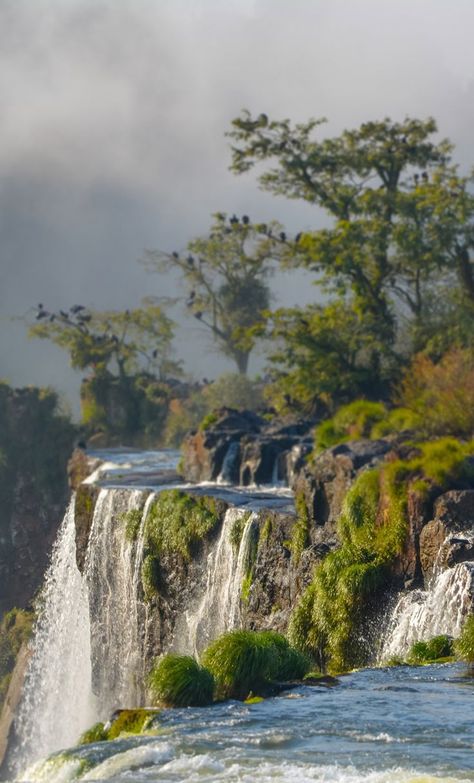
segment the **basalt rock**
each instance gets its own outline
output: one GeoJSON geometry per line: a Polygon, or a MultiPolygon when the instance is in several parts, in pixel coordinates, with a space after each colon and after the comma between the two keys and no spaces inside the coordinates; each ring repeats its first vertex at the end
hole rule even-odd
{"type": "Polygon", "coordinates": [[[425,579],[429,579],[435,567],[444,568],[449,567],[459,562],[474,560],[474,490],[452,490],[441,495],[434,503],[433,519],[422,529],[420,536],[420,559],[425,579]]]}
{"type": "Polygon", "coordinates": [[[244,486],[287,482],[291,464],[288,460],[293,448],[304,443],[309,451],[311,442],[308,437],[311,422],[274,422],[269,424],[256,414],[248,411],[241,412],[223,407],[216,413],[217,419],[207,428],[191,434],[184,440],[182,470],[185,480],[196,482],[219,480],[230,483],[238,483],[244,486]]]}
{"type": "Polygon", "coordinates": [[[295,477],[292,485],[296,498],[302,500],[306,508],[310,520],[318,526],[326,526],[334,530],[346,495],[360,470],[374,467],[381,462],[394,446],[386,440],[360,440],[340,444],[326,450],[312,460],[310,464],[304,465],[299,472],[295,471],[295,477]]]}

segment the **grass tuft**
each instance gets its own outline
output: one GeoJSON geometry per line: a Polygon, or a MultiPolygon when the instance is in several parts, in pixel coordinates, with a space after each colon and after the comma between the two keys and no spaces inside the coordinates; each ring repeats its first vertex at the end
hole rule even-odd
{"type": "Polygon", "coordinates": [[[468,617],[463,626],[460,636],[456,641],[454,647],[456,656],[462,660],[470,664],[474,664],[474,614],[468,617]]]}
{"type": "Polygon", "coordinates": [[[149,677],[149,685],[152,698],[164,706],[177,707],[205,706],[212,703],[215,683],[212,673],[198,664],[196,660],[190,656],[185,656],[169,654],[157,660],[149,677]]]}

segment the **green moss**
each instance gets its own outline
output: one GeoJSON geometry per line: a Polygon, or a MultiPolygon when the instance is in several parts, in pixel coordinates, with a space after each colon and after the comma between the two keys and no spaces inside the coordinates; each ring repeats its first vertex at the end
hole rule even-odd
{"type": "Polygon", "coordinates": [[[232,525],[230,532],[230,541],[234,549],[234,550],[238,551],[241,541],[244,530],[247,523],[251,515],[251,512],[248,512],[235,519],[232,525]]]}
{"type": "Polygon", "coordinates": [[[204,431],[208,429],[217,422],[218,418],[217,414],[213,412],[210,412],[203,418],[199,425],[199,430],[204,431]]]}
{"type": "Polygon", "coordinates": [[[471,664],[474,664],[474,615],[470,615],[464,623],[460,637],[455,641],[455,653],[458,658],[471,664]]]}
{"type": "Polygon", "coordinates": [[[27,641],[31,635],[35,616],[33,612],[15,608],[5,614],[0,625],[0,708],[6,696],[18,653],[23,643],[27,641]]]}
{"type": "Polygon", "coordinates": [[[431,662],[450,657],[453,653],[453,642],[447,635],[440,635],[425,641],[419,641],[413,644],[407,657],[408,663],[416,663],[431,662]]]}
{"type": "Polygon", "coordinates": [[[160,581],[159,583],[160,571],[159,561],[153,554],[148,554],[144,559],[141,568],[141,578],[143,591],[145,599],[148,602],[152,600],[159,592],[160,581]]]}
{"type": "Polygon", "coordinates": [[[157,711],[142,709],[124,709],[119,711],[118,715],[112,722],[107,731],[107,739],[112,740],[124,735],[139,734],[146,732],[149,728],[151,724],[160,713],[157,711]]]}
{"type": "Polygon", "coordinates": [[[123,514],[123,520],[125,524],[125,536],[128,541],[132,542],[136,540],[141,526],[142,518],[143,513],[141,509],[133,509],[123,514]]]}
{"type": "Polygon", "coordinates": [[[263,544],[267,543],[270,537],[272,530],[272,521],[270,516],[267,516],[262,527],[261,528],[259,536],[259,542],[263,543],[263,544]]]}
{"type": "Polygon", "coordinates": [[[215,528],[219,521],[219,517],[216,511],[215,501],[211,498],[194,497],[180,490],[170,490],[161,492],[147,515],[145,530],[145,544],[154,555],[158,557],[163,554],[179,553],[185,560],[190,560],[193,547],[203,539],[215,528]]]}
{"type": "Polygon", "coordinates": [[[204,706],[212,703],[214,690],[214,679],[212,675],[207,669],[200,665],[190,656],[184,656],[169,654],[156,661],[149,678],[150,691],[153,699],[165,706],[174,707],[204,706]]]}
{"type": "Polygon", "coordinates": [[[91,727],[82,734],[79,740],[78,745],[85,745],[108,740],[107,732],[105,729],[105,724],[101,722],[98,722],[91,727]]]}
{"type": "Polygon", "coordinates": [[[245,575],[242,582],[241,593],[241,599],[243,604],[248,604],[249,599],[250,595],[250,591],[253,581],[253,570],[249,570],[245,575]]]}

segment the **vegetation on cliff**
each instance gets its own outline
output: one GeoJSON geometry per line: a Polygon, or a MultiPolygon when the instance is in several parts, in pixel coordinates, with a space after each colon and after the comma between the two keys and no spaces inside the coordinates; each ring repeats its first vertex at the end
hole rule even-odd
{"type": "Polygon", "coordinates": [[[21,647],[30,638],[35,617],[33,612],[14,608],[5,614],[0,624],[0,710],[3,704],[8,688],[17,657],[21,647]]]}

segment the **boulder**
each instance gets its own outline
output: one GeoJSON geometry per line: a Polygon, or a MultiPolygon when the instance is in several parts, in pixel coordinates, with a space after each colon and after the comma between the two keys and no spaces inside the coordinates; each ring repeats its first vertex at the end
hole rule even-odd
{"type": "Polygon", "coordinates": [[[446,568],[463,561],[474,560],[474,490],[451,490],[438,497],[434,504],[433,519],[424,526],[420,535],[420,558],[424,579],[429,580],[435,568],[446,568]]]}

